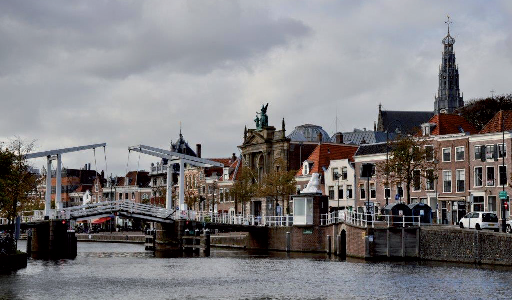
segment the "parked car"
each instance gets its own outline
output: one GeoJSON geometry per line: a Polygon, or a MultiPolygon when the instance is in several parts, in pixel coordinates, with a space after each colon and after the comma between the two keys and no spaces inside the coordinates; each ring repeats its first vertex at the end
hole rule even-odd
{"type": "Polygon", "coordinates": [[[499,232],[498,218],[496,214],[492,212],[471,212],[464,216],[459,222],[460,228],[474,228],[478,230],[485,229],[495,230],[493,231],[499,232]]]}
{"type": "Polygon", "coordinates": [[[512,220],[507,220],[506,223],[506,232],[508,233],[512,233],[512,220]]]}

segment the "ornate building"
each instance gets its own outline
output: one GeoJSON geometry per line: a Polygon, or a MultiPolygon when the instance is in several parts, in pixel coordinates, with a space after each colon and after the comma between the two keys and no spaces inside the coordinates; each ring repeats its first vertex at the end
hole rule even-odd
{"type": "Polygon", "coordinates": [[[461,95],[459,87],[459,78],[458,67],[455,62],[455,53],[453,47],[455,40],[450,34],[449,26],[451,22],[448,17],[446,23],[448,26],[448,32],[446,37],[441,41],[444,46],[442,61],[439,72],[439,82],[438,93],[436,97],[434,106],[435,114],[444,113],[453,113],[456,109],[464,106],[463,96],[461,95]]]}

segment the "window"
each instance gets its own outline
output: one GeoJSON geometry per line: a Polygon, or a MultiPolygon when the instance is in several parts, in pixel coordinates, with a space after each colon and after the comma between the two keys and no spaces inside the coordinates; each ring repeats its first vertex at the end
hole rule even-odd
{"type": "Polygon", "coordinates": [[[442,151],[442,161],[445,162],[450,162],[451,160],[451,148],[443,148],[442,151]]]}
{"type": "Polygon", "coordinates": [[[458,169],[460,170],[456,170],[456,191],[459,192],[464,192],[465,190],[465,170],[463,169],[458,169]]]}
{"type": "Polygon", "coordinates": [[[98,192],[99,190],[97,182],[95,185],[95,192],[98,192]]]}
{"type": "Polygon", "coordinates": [[[128,200],[129,198],[128,193],[125,193],[125,199],[128,200]]]}
{"type": "Polygon", "coordinates": [[[397,188],[397,193],[401,199],[402,197],[403,199],[404,194],[403,189],[400,183],[399,185],[398,183],[397,188]]]}
{"type": "Polygon", "coordinates": [[[375,183],[370,183],[370,198],[375,199],[376,197],[376,187],[375,183]]]}
{"type": "Polygon", "coordinates": [[[352,185],[347,185],[347,190],[346,194],[347,192],[346,196],[347,194],[347,199],[349,199],[353,198],[352,192],[353,193],[352,189],[352,185]]]}
{"type": "Polygon", "coordinates": [[[474,185],[477,187],[479,187],[483,185],[483,172],[482,167],[475,167],[475,180],[474,185]]]}
{"type": "Polygon", "coordinates": [[[224,202],[225,198],[224,200],[224,192],[222,188],[220,189],[219,190],[219,200],[220,202],[224,202]]]}
{"type": "MultiPolygon", "coordinates": [[[[497,212],[496,211],[496,196],[488,196],[488,204],[487,211],[497,212]]],[[[483,200],[482,201],[483,203],[483,200]]],[[[482,210],[483,212],[483,209],[482,210]]]]}
{"type": "Polygon", "coordinates": [[[434,150],[432,145],[426,145],[425,148],[425,156],[427,161],[433,161],[434,159],[434,150]]]}
{"type": "Polygon", "coordinates": [[[360,197],[361,199],[365,199],[366,197],[366,191],[364,187],[364,185],[360,185],[360,197]]]}
{"type": "Polygon", "coordinates": [[[122,198],[122,193],[119,193],[119,198],[117,199],[122,200],[123,196],[122,198]]]}
{"type": "Polygon", "coordinates": [[[329,186],[328,188],[329,200],[333,200],[334,198],[334,188],[333,186],[329,186]]]}
{"type": "Polygon", "coordinates": [[[391,192],[390,187],[389,185],[385,185],[385,198],[388,199],[391,197],[391,192]]]}
{"type": "Polygon", "coordinates": [[[491,160],[495,158],[496,158],[495,151],[495,145],[487,145],[485,148],[485,159],[487,160],[491,160]]]}
{"type": "Polygon", "coordinates": [[[487,178],[486,185],[487,186],[494,186],[495,184],[495,179],[494,168],[493,166],[489,166],[485,169],[487,170],[486,175],[487,175],[486,180],[487,178]]]}
{"type": "Polygon", "coordinates": [[[338,168],[333,168],[332,171],[332,179],[334,180],[336,180],[340,177],[338,177],[339,175],[338,168]]]}
{"type": "Polygon", "coordinates": [[[507,185],[507,183],[506,166],[501,165],[501,166],[497,167],[499,168],[499,185],[502,186],[507,185]]]}
{"type": "Polygon", "coordinates": [[[475,153],[475,160],[480,160],[482,157],[482,146],[478,145],[475,145],[474,149],[475,153]]]}
{"type": "Polygon", "coordinates": [[[342,180],[346,180],[348,178],[347,173],[347,167],[342,167],[341,176],[342,176],[342,180]]]}
{"type": "Polygon", "coordinates": [[[461,147],[457,147],[455,148],[456,154],[455,158],[457,162],[458,161],[463,161],[464,159],[464,154],[465,150],[463,146],[461,147]]]}
{"type": "Polygon", "coordinates": [[[450,170],[447,170],[443,171],[443,192],[446,193],[451,193],[452,175],[452,174],[450,170]]]}
{"type": "Polygon", "coordinates": [[[339,187],[338,185],[338,199],[342,199],[344,198],[344,194],[343,187],[341,184],[339,187]]]}
{"type": "Polygon", "coordinates": [[[498,158],[501,158],[506,157],[506,145],[502,144],[498,144],[498,158]]]}
{"type": "Polygon", "coordinates": [[[473,211],[484,211],[484,196],[474,196],[473,199],[473,211]]]}
{"type": "Polygon", "coordinates": [[[435,178],[434,174],[434,170],[431,169],[426,171],[426,185],[425,189],[429,191],[434,190],[434,186],[435,182],[434,183],[435,178]]]}
{"type": "Polygon", "coordinates": [[[420,176],[420,170],[413,170],[413,190],[415,191],[419,191],[421,187],[420,188],[421,183],[420,176]]]}
{"type": "Polygon", "coordinates": [[[132,200],[135,200],[135,194],[136,193],[132,192],[132,200]]]}

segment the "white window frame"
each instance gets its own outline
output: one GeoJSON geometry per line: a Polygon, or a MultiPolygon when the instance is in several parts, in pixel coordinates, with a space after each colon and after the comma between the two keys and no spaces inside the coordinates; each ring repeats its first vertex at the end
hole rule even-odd
{"type": "Polygon", "coordinates": [[[455,148],[455,161],[464,161],[465,159],[465,147],[463,146],[458,146],[456,147],[455,148]],[[463,157],[462,159],[457,159],[458,149],[462,149],[463,157]]]}
{"type": "Polygon", "coordinates": [[[474,167],[474,187],[482,187],[484,186],[483,182],[484,184],[484,180],[483,167],[481,166],[478,166],[474,167]],[[476,170],[478,167],[481,171],[481,183],[483,184],[479,185],[476,185],[477,179],[476,170]]]}
{"type": "Polygon", "coordinates": [[[451,147],[446,147],[448,148],[442,148],[442,162],[451,162],[451,147]],[[444,153],[446,152],[443,150],[448,149],[449,151],[449,160],[445,160],[444,153]]]}
{"type": "Polygon", "coordinates": [[[369,193],[370,199],[376,199],[376,183],[371,183],[370,181],[370,189],[369,193]],[[374,196],[372,196],[372,189],[374,192],[374,196]]]}
{"type": "Polygon", "coordinates": [[[504,156],[506,159],[507,155],[507,149],[506,144],[500,143],[498,144],[497,145],[498,149],[497,149],[498,151],[497,156],[498,154],[498,158],[503,158],[502,154],[501,156],[500,146],[503,147],[505,154],[504,156]]]}
{"type": "Polygon", "coordinates": [[[482,145],[474,145],[473,149],[474,151],[473,156],[473,160],[482,160],[482,145]],[[480,156],[479,158],[476,158],[476,151],[477,153],[476,149],[479,148],[480,156]]]}
{"type": "Polygon", "coordinates": [[[493,166],[486,166],[486,186],[488,187],[492,187],[496,186],[496,180],[495,167],[493,166]],[[488,185],[489,180],[488,177],[489,172],[488,171],[489,168],[493,168],[493,185],[488,185]]]}
{"type": "Polygon", "coordinates": [[[443,193],[451,193],[453,189],[452,170],[444,170],[442,171],[443,179],[443,193]],[[445,182],[449,180],[446,180],[446,178],[445,173],[448,172],[449,172],[450,190],[451,191],[446,191],[445,188],[445,182]]]}
{"type": "Polygon", "coordinates": [[[435,189],[436,181],[434,178],[432,181],[432,185],[430,189],[428,188],[429,176],[428,172],[431,171],[432,171],[433,177],[435,176],[434,170],[433,169],[429,169],[425,171],[425,190],[428,191],[434,191],[435,189]]]}
{"type": "Polygon", "coordinates": [[[456,187],[455,191],[458,193],[462,193],[465,192],[465,169],[456,169],[456,178],[455,182],[456,182],[456,187]],[[461,191],[460,192],[458,188],[458,184],[457,180],[458,181],[457,177],[459,173],[460,175],[460,171],[462,171],[463,177],[462,181],[463,180],[464,181],[463,190],[461,191]]]}
{"type": "Polygon", "coordinates": [[[435,158],[434,147],[433,145],[425,145],[425,153],[426,155],[427,151],[426,149],[429,148],[427,147],[432,148],[432,152],[431,159],[428,159],[428,157],[426,157],[427,162],[428,161],[434,161],[435,158]]]}
{"type": "Polygon", "coordinates": [[[360,199],[367,199],[366,196],[367,193],[366,190],[365,184],[361,184],[360,183],[359,188],[360,199]],[[362,197],[362,193],[360,192],[363,190],[365,191],[364,196],[366,197],[362,197]]]}

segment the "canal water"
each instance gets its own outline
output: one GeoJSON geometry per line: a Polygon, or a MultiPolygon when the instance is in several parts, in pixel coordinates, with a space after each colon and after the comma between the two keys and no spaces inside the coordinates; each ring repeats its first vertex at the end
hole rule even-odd
{"type": "MultiPolygon", "coordinates": [[[[211,257],[156,258],[144,250],[143,244],[87,243],[78,243],[78,257],[73,260],[46,261],[29,259],[27,268],[6,274],[0,274],[0,299],[221,299],[512,299],[512,268],[480,267],[468,265],[387,262],[383,263],[371,263],[359,261],[343,261],[321,254],[256,253],[238,250],[212,249],[211,257]]],[[[20,241],[19,248],[24,250],[25,242],[20,241]]]]}

